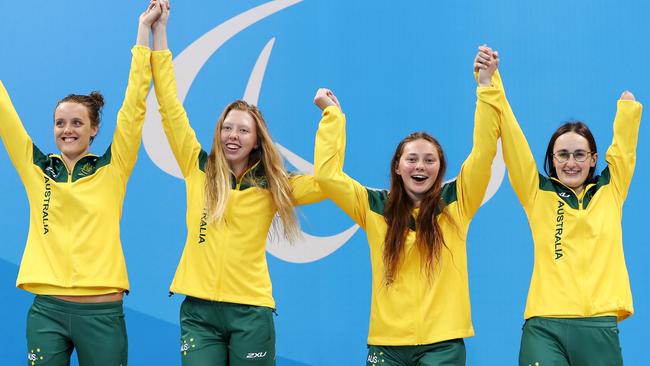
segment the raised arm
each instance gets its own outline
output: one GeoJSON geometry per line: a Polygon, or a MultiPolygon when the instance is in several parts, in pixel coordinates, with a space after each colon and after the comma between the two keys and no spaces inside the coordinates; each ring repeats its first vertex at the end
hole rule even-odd
{"type": "Polygon", "coordinates": [[[167,34],[166,30],[170,12],[170,2],[167,0],[159,0],[159,7],[161,15],[152,25],[152,29],[153,35],[152,39],[154,51],[164,50],[168,50],[167,38],[167,34]]]}
{"type": "Polygon", "coordinates": [[[8,152],[10,159],[17,170],[22,176],[22,171],[32,163],[33,149],[33,144],[31,139],[27,133],[12,103],[8,93],[1,80],[0,83],[0,135],[8,152]]]}
{"type": "Polygon", "coordinates": [[[156,0],[151,0],[145,11],[139,15],[138,30],[136,40],[136,45],[141,46],[149,47],[150,43],[149,39],[150,39],[152,25],[160,18],[162,11],[161,4],[156,2],[156,0]]]}
{"type": "Polygon", "coordinates": [[[180,167],[183,176],[187,177],[193,169],[198,166],[201,148],[194,131],[191,127],[186,112],[178,98],[175,76],[172,61],[172,55],[167,46],[166,28],[170,9],[168,0],[160,0],[162,14],[159,20],[152,26],[154,50],[152,54],[152,64],[154,85],[162,121],[163,128],[173,153],[180,167]]]}
{"type": "Polygon", "coordinates": [[[625,200],[635,167],[636,157],[636,150],[638,138],[638,133],[642,112],[642,105],[636,101],[633,94],[628,91],[624,91],[617,103],[617,112],[614,120],[613,129],[613,139],[611,144],[607,151],[606,156],[611,181],[620,198],[621,203],[625,200]]]}
{"type": "Polygon", "coordinates": [[[316,180],[327,197],[331,199],[357,223],[365,229],[368,206],[368,193],[366,188],[348,176],[343,171],[343,166],[345,150],[345,117],[341,110],[339,101],[329,89],[319,89],[314,99],[314,103],[322,110],[322,116],[316,136],[315,149],[315,176],[316,180]]]}
{"type": "Polygon", "coordinates": [[[140,145],[146,108],[146,98],[151,82],[152,75],[151,68],[151,51],[149,47],[149,37],[152,23],[160,17],[160,8],[153,1],[139,17],[136,45],[132,48],[132,59],[128,83],[123,103],[118,113],[116,128],[111,146],[111,159],[115,161],[121,172],[128,177],[136,162],[138,149],[140,145]]]}
{"type": "Polygon", "coordinates": [[[490,52],[484,52],[480,49],[475,61],[474,66],[478,73],[479,86],[476,91],[477,95],[472,150],[462,166],[457,179],[456,187],[459,206],[466,219],[471,219],[480,206],[490,179],[492,162],[496,154],[497,142],[499,135],[499,123],[502,113],[502,101],[504,97],[503,89],[493,85],[499,62],[498,54],[485,46],[481,46],[490,52]]]}
{"type": "Polygon", "coordinates": [[[504,96],[502,100],[502,117],[500,121],[500,128],[503,154],[507,169],[510,182],[513,189],[524,209],[527,210],[532,204],[538,191],[539,183],[539,173],[534,158],[527,141],[518,123],[505,94],[503,83],[498,72],[496,72],[492,80],[494,86],[504,91],[504,96]]]}
{"type": "Polygon", "coordinates": [[[295,205],[311,204],[312,203],[319,202],[325,199],[326,197],[316,180],[314,176],[308,175],[291,175],[289,178],[289,182],[291,186],[293,199],[295,205]]]}

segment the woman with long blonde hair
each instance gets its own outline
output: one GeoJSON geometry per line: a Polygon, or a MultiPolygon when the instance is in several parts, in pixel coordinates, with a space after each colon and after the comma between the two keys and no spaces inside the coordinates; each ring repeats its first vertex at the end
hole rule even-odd
{"type": "Polygon", "coordinates": [[[315,202],[324,199],[313,177],[287,174],[284,168],[281,156],[271,138],[265,120],[257,107],[240,100],[229,104],[218,119],[210,153],[202,150],[182,105],[178,100],[171,53],[167,48],[166,25],[169,14],[168,4],[165,0],[163,15],[153,28],[154,51],[152,57],[153,78],[165,133],[184,177],[187,195],[187,240],[170,291],[187,295],[180,311],[182,365],[238,365],[252,363],[256,365],[275,365],[275,333],[272,315],[275,307],[265,253],[267,235],[277,213],[283,231],[279,233],[291,241],[300,233],[293,205],[315,202]]]}
{"type": "Polygon", "coordinates": [[[424,132],[412,133],[400,142],[390,163],[390,190],[378,190],[366,188],[343,172],[342,162],[345,151],[345,119],[337,99],[331,91],[321,88],[313,101],[323,112],[316,139],[315,175],[324,193],[367,232],[372,268],[372,294],[367,365],[403,366],[446,365],[465,365],[465,348],[463,338],[473,336],[469,298],[466,249],[466,237],[471,219],[480,206],[490,178],[492,161],[496,153],[503,91],[490,83],[497,69],[498,58],[481,60],[478,55],[474,65],[478,72],[478,82],[474,134],[474,145],[457,178],[444,184],[446,161],[441,145],[432,137],[424,132]]]}

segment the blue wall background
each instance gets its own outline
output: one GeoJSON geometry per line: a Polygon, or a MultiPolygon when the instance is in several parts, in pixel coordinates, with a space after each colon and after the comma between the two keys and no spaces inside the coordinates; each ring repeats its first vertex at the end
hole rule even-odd
{"type": "MultiPolygon", "coordinates": [[[[209,146],[217,117],[225,104],[242,96],[257,55],[271,37],[276,37],[258,102],[277,142],[309,161],[313,161],[313,140],[320,113],[310,102],[317,87],[326,86],[337,92],[348,118],[346,171],[364,184],[376,187],[387,186],[388,163],[396,143],[410,131],[426,129],[440,139],[450,160],[449,179],[455,175],[471,147],[475,86],[471,69],[477,45],[487,43],[500,51],[506,91],[540,166],[548,138],[561,122],[574,117],[585,121],[593,128],[601,153],[609,146],[617,97],[627,88],[642,102],[650,100],[648,77],[647,16],[650,4],[642,1],[521,1],[477,2],[304,0],[251,25],[226,42],[201,69],[184,103],[203,146],[209,146]]],[[[0,1],[0,74],[29,133],[43,151],[56,151],[52,135],[52,112],[56,101],[67,94],[100,90],[106,98],[102,130],[92,149],[101,154],[109,144],[126,83],[138,17],[147,2],[124,1],[108,2],[72,0],[64,2],[0,1]]],[[[183,182],[161,171],[142,148],[128,188],[122,223],[122,238],[132,289],[125,301],[132,365],[179,365],[178,313],[182,296],[166,296],[184,241],[185,194],[183,182]]],[[[279,315],[276,319],[279,365],[351,365],[365,362],[370,293],[370,268],[365,234],[359,230],[341,249],[318,261],[302,264],[290,263],[268,254],[279,315]]],[[[532,243],[527,221],[506,178],[495,196],[481,208],[473,221],[468,240],[471,299],[476,337],[467,340],[468,365],[516,364],[524,307],[532,266],[532,243]]],[[[25,316],[33,296],[14,287],[28,227],[28,207],[24,190],[4,149],[0,149],[0,229],[4,235],[0,243],[0,360],[6,365],[22,364],[25,359],[25,316]]],[[[644,341],[650,321],[650,292],[645,209],[650,203],[642,187],[650,186],[647,124],[641,124],[636,172],[625,207],[624,226],[626,255],[637,314],[620,324],[624,359],[630,365],[650,364],[644,341]]],[[[176,56],[199,37],[230,18],[267,2],[256,0],[174,2],[169,28],[171,50],[176,56]]],[[[351,226],[351,221],[329,202],[302,208],[303,230],[313,235],[333,235],[351,226]]]]}

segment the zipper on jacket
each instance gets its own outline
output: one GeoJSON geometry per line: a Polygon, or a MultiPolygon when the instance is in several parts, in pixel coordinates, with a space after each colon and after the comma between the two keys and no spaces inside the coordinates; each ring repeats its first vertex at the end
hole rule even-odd
{"type": "Polygon", "coordinates": [[[55,157],[61,161],[63,165],[66,170],[67,174],[67,183],[71,183],[72,178],[72,174],[70,169],[68,168],[67,164],[63,158],[55,155],[55,157]]]}
{"type": "MultiPolygon", "coordinates": [[[[583,299],[584,309],[584,316],[591,316],[591,303],[589,297],[589,287],[585,288],[584,285],[580,290],[583,299]]],[[[585,211],[583,205],[583,201],[587,190],[587,186],[583,191],[580,196],[577,196],[578,200],[578,213],[577,224],[581,226],[585,211]]],[[[588,270],[587,255],[581,255],[584,253],[580,253],[579,257],[580,263],[580,276],[582,280],[588,278],[588,270]]],[[[585,281],[583,280],[580,282],[585,283],[585,281]]],[[[585,250],[581,251],[585,253],[585,250]]]]}
{"type": "MultiPolygon", "coordinates": [[[[423,337],[422,338],[421,329],[421,325],[424,319],[422,312],[422,300],[421,296],[422,292],[422,285],[421,276],[422,272],[421,263],[422,263],[421,258],[416,258],[418,259],[418,270],[415,275],[416,289],[416,301],[415,305],[416,309],[415,314],[416,314],[415,325],[415,337],[416,335],[415,343],[419,346],[423,337]]],[[[417,247],[415,241],[411,249],[411,250],[418,254],[418,257],[421,255],[417,247]]],[[[414,231],[414,236],[417,235],[414,231]]]]}
{"type": "Polygon", "coordinates": [[[246,170],[244,172],[241,176],[240,178],[236,178],[236,176],[235,175],[236,181],[236,185],[235,189],[240,191],[240,187],[243,180],[245,176],[255,168],[260,163],[258,160],[258,162],[254,164],[246,170]]]}
{"type": "MultiPolygon", "coordinates": [[[[582,225],[583,216],[585,215],[585,210],[583,204],[585,196],[588,190],[592,188],[595,184],[591,183],[585,186],[580,195],[576,194],[575,190],[562,183],[559,179],[551,178],[553,180],[557,182],[569,190],[575,196],[578,203],[576,223],[578,227],[582,225]]],[[[580,283],[584,283],[584,279],[588,277],[588,265],[585,253],[585,249],[575,251],[578,253],[578,257],[576,261],[577,269],[579,271],[580,283]]],[[[592,310],[589,299],[589,288],[585,289],[583,286],[576,289],[580,292],[580,297],[582,298],[583,306],[583,311],[585,316],[590,316],[592,310]]]]}
{"type": "MultiPolygon", "coordinates": [[[[567,186],[558,179],[553,177],[549,179],[558,183],[567,189],[575,196],[577,201],[578,201],[578,210],[582,210],[584,209],[582,204],[587,191],[593,186],[595,186],[595,184],[593,183],[587,184],[582,191],[580,195],[577,194],[573,188],[567,186]]],[[[557,192],[556,195],[558,195],[557,192]]]]}
{"type": "MultiPolygon", "coordinates": [[[[230,232],[226,229],[224,236],[221,246],[217,245],[215,247],[217,254],[219,258],[218,265],[218,270],[216,291],[215,297],[216,301],[222,301],[221,295],[223,294],[223,289],[225,260],[227,253],[228,244],[230,240],[230,232]]],[[[229,199],[232,199],[232,195],[229,199]]]]}
{"type": "MultiPolygon", "coordinates": [[[[71,234],[71,229],[69,222],[74,215],[64,214],[66,215],[61,215],[60,229],[63,231],[65,239],[63,244],[67,250],[67,257],[66,259],[68,271],[65,276],[64,282],[67,287],[74,287],[73,274],[75,266],[73,262],[73,252],[74,246],[70,236],[71,234]]],[[[59,159],[66,170],[67,176],[66,182],[61,182],[65,184],[59,185],[59,206],[62,210],[66,205],[65,198],[69,193],[69,189],[72,177],[66,162],[61,156],[53,155],[52,158],[59,159]]]]}

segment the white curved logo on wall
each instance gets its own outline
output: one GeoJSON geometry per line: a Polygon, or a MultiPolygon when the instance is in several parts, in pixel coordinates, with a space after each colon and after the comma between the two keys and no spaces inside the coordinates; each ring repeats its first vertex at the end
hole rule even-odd
{"type": "MultiPolygon", "coordinates": [[[[223,44],[243,30],[260,20],[302,1],[303,0],[274,0],[249,10],[230,19],[214,28],[200,37],[180,53],[173,61],[176,77],[179,101],[183,102],[193,82],[200,70],[207,61],[223,44]]],[[[354,225],[334,236],[313,236],[302,231],[302,238],[296,243],[292,245],[278,238],[269,237],[268,251],[273,255],[287,262],[300,263],[311,262],[328,256],[346,243],[358,229],[358,225],[354,225]]],[[[143,131],[143,143],[145,150],[155,165],[170,175],[182,179],[182,174],[165,137],[162,126],[155,93],[149,93],[146,103],[147,109],[143,131]]],[[[268,61],[276,38],[271,38],[260,53],[251,73],[242,99],[252,104],[257,104],[268,61]]],[[[490,199],[498,189],[503,179],[505,168],[499,143],[497,155],[492,166],[492,177],[487,189],[483,203],[490,199]]],[[[299,171],[306,174],[313,174],[313,165],[277,142],[276,143],[283,157],[299,171]]]]}

